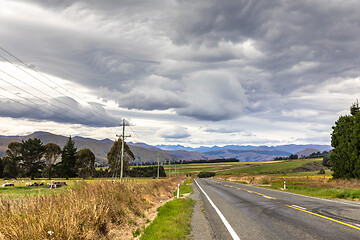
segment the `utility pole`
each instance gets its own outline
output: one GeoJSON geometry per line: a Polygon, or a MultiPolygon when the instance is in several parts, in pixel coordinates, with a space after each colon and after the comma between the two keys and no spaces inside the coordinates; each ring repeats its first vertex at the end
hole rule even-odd
{"type": "Polygon", "coordinates": [[[158,164],[157,169],[157,179],[159,179],[159,152],[158,150],[157,161],[158,164]]]}
{"type": "Polygon", "coordinates": [[[171,172],[171,168],[170,165],[171,167],[170,162],[170,158],[169,161],[169,177],[170,179],[171,172]]]}
{"type": "Polygon", "coordinates": [[[122,183],[123,175],[123,170],[124,154],[124,148],[125,138],[130,137],[131,137],[131,135],[125,136],[125,119],[123,119],[123,125],[122,123],[123,128],[122,135],[117,135],[117,137],[122,138],[121,155],[121,165],[120,180],[122,183]]]}

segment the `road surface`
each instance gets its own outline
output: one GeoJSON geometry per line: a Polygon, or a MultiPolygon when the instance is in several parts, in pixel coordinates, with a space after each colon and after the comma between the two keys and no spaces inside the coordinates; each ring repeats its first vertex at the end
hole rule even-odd
{"type": "Polygon", "coordinates": [[[208,238],[225,240],[226,239],[325,239],[348,239],[360,239],[360,203],[347,201],[341,201],[322,199],[304,196],[296,194],[229,182],[220,181],[211,179],[194,179],[194,192],[198,194],[202,203],[202,212],[204,213],[206,221],[198,225],[194,231],[201,233],[196,236],[201,236],[202,226],[206,227],[205,235],[210,231],[208,238]]]}

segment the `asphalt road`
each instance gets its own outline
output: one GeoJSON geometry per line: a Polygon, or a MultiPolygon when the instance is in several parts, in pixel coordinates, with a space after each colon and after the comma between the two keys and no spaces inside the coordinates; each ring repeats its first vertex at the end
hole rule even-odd
{"type": "Polygon", "coordinates": [[[194,179],[194,191],[199,197],[202,202],[202,211],[204,215],[204,222],[198,225],[194,231],[202,231],[200,226],[206,226],[206,232],[210,232],[208,239],[273,239],[344,239],[348,240],[353,239],[360,239],[360,203],[355,202],[330,200],[308,197],[287,192],[261,188],[248,185],[239,184],[208,179],[194,179]]]}

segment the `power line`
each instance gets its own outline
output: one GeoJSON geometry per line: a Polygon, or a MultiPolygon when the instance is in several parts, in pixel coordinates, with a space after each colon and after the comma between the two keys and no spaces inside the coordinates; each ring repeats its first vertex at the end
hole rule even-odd
{"type": "MultiPolygon", "coordinates": [[[[2,78],[0,78],[0,80],[1,80],[18,89],[38,99],[55,107],[59,109],[64,112],[69,113],[71,115],[72,113],[57,106],[53,104],[52,103],[45,100],[25,90],[20,87],[15,85],[10,82],[7,81],[2,78]]],[[[17,80],[16,77],[15,79],[17,80]]],[[[9,92],[8,90],[7,92],[9,92]]]]}
{"type": "Polygon", "coordinates": [[[144,143],[144,140],[141,139],[132,128],[129,124],[128,126],[135,135],[140,141],[144,143]]]}
{"type": "MultiPolygon", "coordinates": [[[[54,99],[55,100],[60,103],[65,105],[76,111],[76,113],[79,111],[85,114],[87,114],[85,111],[80,108],[75,108],[72,106],[56,98],[54,98],[48,94],[40,90],[33,87],[22,80],[17,78],[10,74],[2,70],[0,70],[0,71],[14,79],[41,93],[42,94],[54,99]]],[[[29,75],[33,78],[64,96],[69,97],[60,92],[55,88],[47,84],[33,75],[28,72],[24,70],[14,63],[5,57],[0,54],[0,57],[6,61],[13,65],[19,69],[23,72],[29,75]]],[[[50,102],[44,100],[25,90],[6,81],[6,80],[2,79],[2,80],[15,87],[31,95],[32,96],[37,98],[59,109],[64,112],[68,113],[71,117],[74,114],[65,109],[53,104],[50,102]]],[[[22,63],[26,66],[47,79],[52,82],[59,86],[60,86],[34,69],[32,68],[21,60],[3,48],[1,46],[0,49],[1,49],[22,63]]],[[[103,109],[101,109],[97,106],[95,105],[90,105],[96,107],[97,109],[101,110],[100,114],[95,117],[102,116],[105,120],[103,109]]],[[[89,106],[90,104],[84,100],[82,101],[86,102],[89,106]]],[[[81,119],[83,116],[77,115],[81,119]]],[[[66,91],[70,93],[70,92],[65,89],[66,91]]]]}
{"type": "MultiPolygon", "coordinates": [[[[15,94],[8,91],[4,88],[0,87],[0,89],[1,89],[16,96],[17,97],[19,97],[25,100],[41,107],[47,109],[45,110],[49,110],[53,112],[52,110],[45,107],[41,105],[40,105],[37,103],[23,97],[15,94]]],[[[30,105],[27,105],[21,102],[14,99],[9,98],[1,94],[0,95],[3,97],[7,99],[18,103],[24,106],[29,107],[37,111],[40,110],[30,105]]],[[[45,111],[42,112],[46,113],[45,111]]],[[[2,80],[1,77],[0,79],[2,80]]]]}
{"type": "MultiPolygon", "coordinates": [[[[42,74],[38,71],[11,53],[2,47],[0,45],[0,49],[7,53],[9,55],[16,59],[16,60],[20,62],[25,66],[34,71],[44,78],[58,86],[60,88],[64,90],[69,93],[76,98],[77,98],[90,105],[88,102],[80,97],[78,96],[77,96],[50,79],[42,74]]],[[[68,97],[68,96],[58,91],[57,89],[50,86],[41,80],[35,77],[31,74],[24,70],[1,55],[0,55],[1,57],[18,68],[22,71],[26,73],[44,84],[49,87],[56,91],[62,95],[68,97]]],[[[101,111],[100,113],[102,114],[102,109],[101,109],[97,106],[91,105],[92,106],[96,107],[97,109],[101,111]]]]}
{"type": "MultiPolygon", "coordinates": [[[[69,107],[74,109],[75,110],[79,110],[83,112],[84,113],[81,109],[76,109],[72,106],[56,98],[54,98],[50,95],[36,88],[17,78],[12,75],[7,73],[0,69],[0,72],[2,72],[8,76],[18,81],[35,90],[41,93],[42,94],[54,99],[55,100],[63,104],[68,106],[69,107]]],[[[53,106],[57,107],[62,110],[68,112],[67,111],[63,109],[59,107],[52,104],[53,106]]],[[[27,93],[33,95],[31,96],[37,97],[30,93],[26,91],[27,93]]],[[[20,87],[15,86],[11,84],[13,86],[18,88],[20,87]]],[[[67,112],[70,113],[71,114],[73,113],[67,112]]],[[[5,81],[4,79],[3,81],[5,81]]],[[[25,91],[24,89],[23,91],[25,91]]]]}

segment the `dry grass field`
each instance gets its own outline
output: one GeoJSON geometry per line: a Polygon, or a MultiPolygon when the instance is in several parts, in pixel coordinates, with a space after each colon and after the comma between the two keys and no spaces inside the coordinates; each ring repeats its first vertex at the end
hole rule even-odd
{"type": "Polygon", "coordinates": [[[173,192],[176,188],[177,184],[184,181],[185,177],[179,177],[138,184],[113,183],[106,181],[98,181],[75,184],[61,192],[57,194],[50,194],[38,196],[25,196],[21,198],[13,199],[0,199],[0,239],[120,239],[131,239],[133,230],[155,217],[157,208],[161,202],[165,202],[173,197],[173,192]]]}

